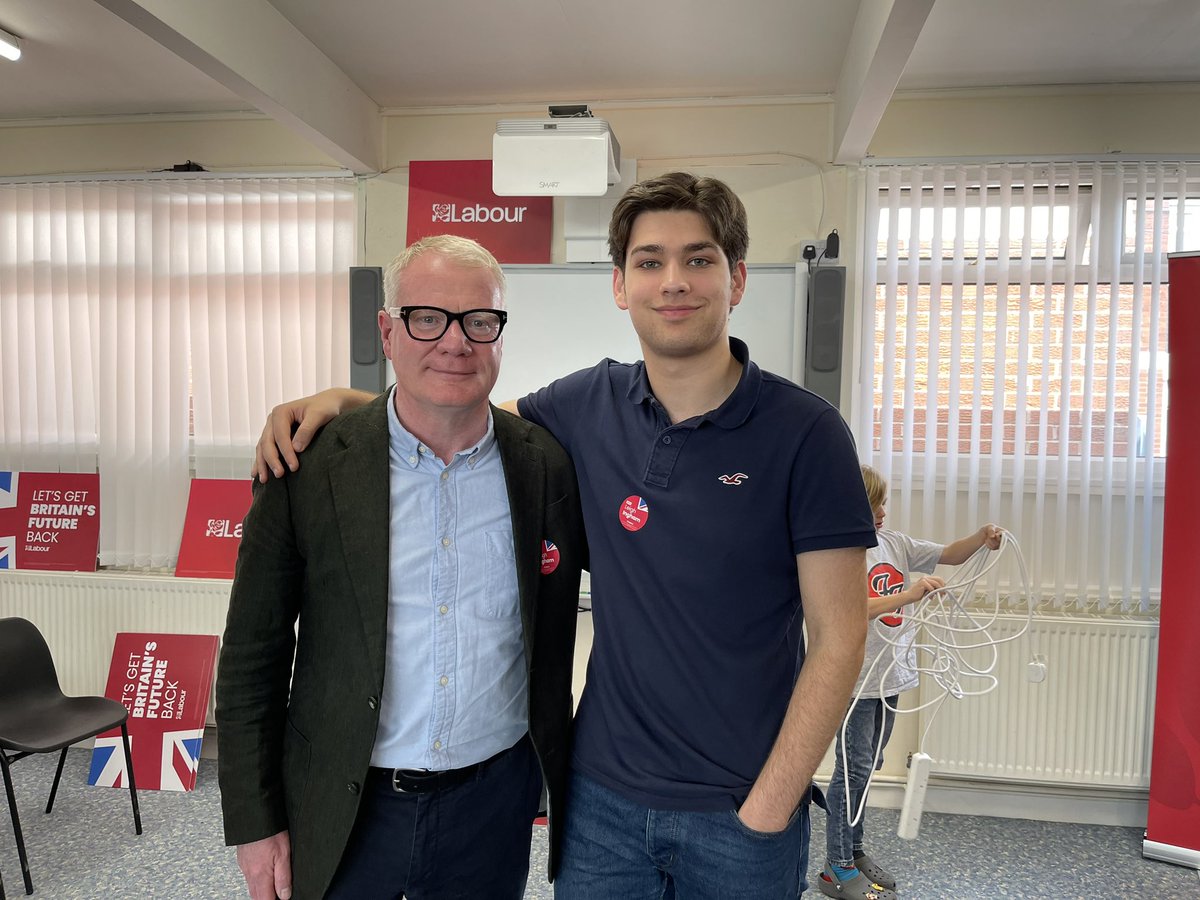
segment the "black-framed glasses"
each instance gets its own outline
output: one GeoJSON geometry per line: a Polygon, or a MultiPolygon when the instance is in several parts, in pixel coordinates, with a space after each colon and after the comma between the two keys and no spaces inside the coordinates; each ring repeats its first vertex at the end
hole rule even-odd
{"type": "Polygon", "coordinates": [[[403,319],[408,335],[418,341],[437,341],[447,332],[451,322],[458,322],[463,333],[469,341],[476,343],[493,343],[500,337],[507,320],[507,311],[499,309],[481,308],[454,313],[441,308],[429,306],[403,306],[388,308],[390,317],[403,319]]]}

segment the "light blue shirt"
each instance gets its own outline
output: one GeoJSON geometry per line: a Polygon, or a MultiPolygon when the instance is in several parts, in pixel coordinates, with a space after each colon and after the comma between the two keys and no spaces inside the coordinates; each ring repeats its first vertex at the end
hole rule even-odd
{"type": "Polygon", "coordinates": [[[395,412],[394,388],[388,404],[390,447],[390,486],[388,638],[380,721],[371,760],[373,766],[438,770],[459,768],[488,758],[516,743],[528,729],[527,677],[516,578],[510,506],[491,414],[485,434],[476,446],[457,453],[447,465],[402,426],[395,412]]]}

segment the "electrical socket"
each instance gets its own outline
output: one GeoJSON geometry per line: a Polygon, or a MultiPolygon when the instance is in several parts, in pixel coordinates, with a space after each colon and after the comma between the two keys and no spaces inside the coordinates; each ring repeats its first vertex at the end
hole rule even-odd
{"type": "Polygon", "coordinates": [[[815,251],[812,260],[814,261],[821,256],[826,247],[826,241],[823,237],[822,239],[809,239],[800,241],[799,245],[801,249],[801,260],[805,259],[803,253],[804,247],[812,246],[815,251]]]}

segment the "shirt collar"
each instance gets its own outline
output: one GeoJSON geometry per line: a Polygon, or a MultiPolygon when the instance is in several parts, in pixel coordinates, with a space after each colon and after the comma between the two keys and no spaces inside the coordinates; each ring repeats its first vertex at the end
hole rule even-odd
{"type": "MultiPolygon", "coordinates": [[[[390,447],[399,462],[413,469],[418,467],[423,456],[436,459],[432,451],[406,429],[399,419],[395,407],[395,386],[393,385],[389,394],[387,405],[390,447]]],[[[485,433],[476,444],[455,454],[455,459],[450,462],[451,466],[457,459],[466,459],[468,465],[472,467],[488,453],[495,444],[495,438],[493,414],[489,405],[485,433]]]]}
{"type": "MultiPolygon", "coordinates": [[[[729,337],[731,355],[742,365],[742,371],[735,389],[718,408],[698,417],[696,424],[706,420],[726,429],[733,429],[744,423],[753,409],[762,384],[762,373],[758,366],[750,360],[747,345],[738,338],[729,337]]],[[[635,404],[656,402],[647,375],[644,361],[639,361],[635,367],[635,375],[626,394],[628,400],[635,404]]]]}

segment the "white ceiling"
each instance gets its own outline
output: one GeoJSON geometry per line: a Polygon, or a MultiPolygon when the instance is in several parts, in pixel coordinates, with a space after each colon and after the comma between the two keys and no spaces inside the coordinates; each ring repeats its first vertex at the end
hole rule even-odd
{"type": "Polygon", "coordinates": [[[324,145],[341,148],[348,166],[368,169],[380,111],[402,108],[710,98],[822,96],[834,99],[841,124],[841,155],[850,157],[866,143],[893,92],[997,86],[1200,81],[1200,4],[1194,0],[750,0],[499,0],[115,0],[0,0],[0,27],[23,38],[24,57],[14,64],[0,58],[0,124],[49,118],[261,110],[324,145]]]}

